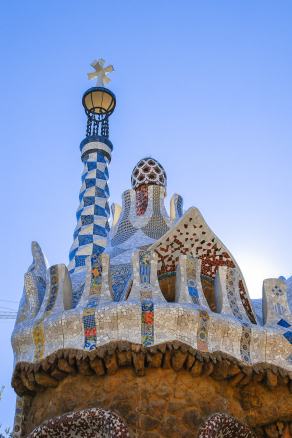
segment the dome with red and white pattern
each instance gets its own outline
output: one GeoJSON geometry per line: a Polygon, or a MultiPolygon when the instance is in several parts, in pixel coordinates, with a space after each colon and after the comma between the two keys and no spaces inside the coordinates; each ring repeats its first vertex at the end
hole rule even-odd
{"type": "Polygon", "coordinates": [[[166,187],[167,183],[167,178],[166,173],[162,165],[158,161],[151,157],[146,157],[141,159],[134,168],[132,172],[131,180],[132,188],[135,189],[142,185],[157,185],[161,186],[166,187]]]}

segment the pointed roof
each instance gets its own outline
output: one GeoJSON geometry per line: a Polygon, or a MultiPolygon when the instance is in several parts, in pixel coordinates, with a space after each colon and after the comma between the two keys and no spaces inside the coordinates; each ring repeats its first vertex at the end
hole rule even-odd
{"type": "Polygon", "coordinates": [[[150,246],[149,250],[155,250],[158,256],[158,276],[176,271],[179,255],[184,254],[190,254],[197,258],[201,259],[202,265],[201,274],[215,279],[216,272],[219,266],[227,266],[238,269],[239,275],[239,284],[241,299],[251,321],[255,322],[255,316],[244,279],[240,269],[236,261],[230,252],[210,228],[197,208],[191,207],[175,225],[158,240],[150,246]]]}

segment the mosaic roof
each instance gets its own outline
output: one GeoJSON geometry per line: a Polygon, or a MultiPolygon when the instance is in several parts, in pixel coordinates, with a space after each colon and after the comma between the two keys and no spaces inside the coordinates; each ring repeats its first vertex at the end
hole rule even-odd
{"type": "Polygon", "coordinates": [[[132,172],[131,180],[132,188],[135,189],[143,185],[158,185],[166,187],[167,183],[167,178],[166,173],[162,165],[158,161],[151,157],[145,157],[138,162],[134,168],[132,172]]]}

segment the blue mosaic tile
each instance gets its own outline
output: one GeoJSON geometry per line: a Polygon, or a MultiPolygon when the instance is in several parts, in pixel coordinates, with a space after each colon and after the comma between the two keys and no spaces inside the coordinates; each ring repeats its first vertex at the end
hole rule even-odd
{"type": "Polygon", "coordinates": [[[88,256],[84,255],[80,255],[75,257],[75,266],[78,267],[85,266],[86,257],[88,256]]]}
{"type": "Polygon", "coordinates": [[[107,230],[103,227],[99,225],[95,224],[93,226],[93,234],[96,235],[97,235],[105,237],[107,236],[107,230]]]}
{"type": "Polygon", "coordinates": [[[89,244],[93,242],[93,236],[91,235],[79,235],[78,237],[79,245],[84,245],[89,244]]]}
{"type": "Polygon", "coordinates": [[[106,194],[104,190],[105,189],[103,189],[99,187],[95,187],[95,196],[98,197],[103,198],[107,198],[108,196],[107,192],[106,194]]]}
{"type": "Polygon", "coordinates": [[[95,197],[93,196],[85,196],[83,199],[83,201],[84,207],[88,206],[93,205],[95,201],[95,197]]]}
{"type": "Polygon", "coordinates": [[[82,211],[84,210],[80,209],[76,212],[76,215],[77,221],[80,219],[82,211]]]}
{"type": "Polygon", "coordinates": [[[106,201],[105,207],[105,211],[106,211],[109,216],[110,214],[110,209],[108,204],[106,201]]]}
{"type": "Polygon", "coordinates": [[[69,260],[72,260],[74,258],[78,248],[73,249],[75,250],[70,251],[69,256],[69,260]]]}
{"type": "Polygon", "coordinates": [[[78,235],[80,231],[81,227],[79,227],[74,231],[73,235],[74,241],[78,235]]]}
{"type": "MultiPolygon", "coordinates": [[[[84,290],[85,285],[84,283],[77,289],[73,289],[72,296],[72,305],[74,309],[77,305],[84,290]]],[[[74,272],[74,270],[72,270],[71,269],[70,274],[74,272]]]]}
{"type": "Polygon", "coordinates": [[[146,252],[141,251],[139,255],[139,261],[140,281],[142,284],[145,283],[150,283],[150,254],[146,252]]]}
{"type": "Polygon", "coordinates": [[[79,201],[81,202],[82,199],[84,195],[86,190],[85,190],[79,193],[79,201]]]}
{"type": "Polygon", "coordinates": [[[142,320],[141,331],[142,342],[144,346],[148,346],[153,345],[154,341],[154,303],[150,300],[144,300],[141,304],[141,308],[142,312],[141,316],[142,320]]]}
{"type": "Polygon", "coordinates": [[[101,246],[96,244],[93,244],[92,250],[92,254],[94,255],[98,255],[102,253],[104,251],[104,247],[101,246]]]}
{"type": "Polygon", "coordinates": [[[84,349],[90,351],[96,348],[96,329],[95,310],[97,306],[98,302],[98,297],[94,296],[92,296],[89,300],[86,307],[83,310],[83,314],[84,338],[84,349]]]}
{"type": "Polygon", "coordinates": [[[109,191],[109,187],[108,187],[107,183],[106,183],[103,190],[104,190],[104,192],[106,195],[108,197],[110,193],[109,191]]]}
{"type": "Polygon", "coordinates": [[[96,160],[97,162],[106,163],[107,165],[107,160],[106,160],[103,152],[99,151],[98,150],[96,160]]]}
{"type": "Polygon", "coordinates": [[[130,281],[131,281],[132,275],[132,265],[130,264],[127,264],[123,265],[111,266],[111,272],[112,288],[114,295],[114,299],[115,301],[119,301],[125,299],[125,294],[130,281]]]}
{"type": "Polygon", "coordinates": [[[104,208],[99,206],[100,205],[95,205],[94,208],[94,214],[98,216],[108,217],[106,216],[108,216],[104,208]]]}
{"type": "Polygon", "coordinates": [[[177,201],[177,213],[178,217],[182,217],[183,215],[183,200],[182,196],[179,195],[177,201]]]}
{"type": "Polygon", "coordinates": [[[189,286],[188,289],[190,295],[194,304],[198,304],[198,305],[200,304],[199,299],[199,295],[198,291],[195,287],[189,286]]]}
{"type": "Polygon", "coordinates": [[[97,168],[97,163],[95,162],[87,162],[87,167],[89,171],[93,170],[97,168]]]}
{"type": "Polygon", "coordinates": [[[105,172],[103,172],[98,169],[96,171],[96,175],[97,179],[104,180],[108,179],[106,175],[105,176],[105,172]]]}
{"type": "Polygon", "coordinates": [[[86,179],[85,182],[86,188],[94,187],[96,184],[96,179],[94,178],[89,178],[91,179],[86,179]]]}
{"type": "Polygon", "coordinates": [[[92,215],[83,215],[82,214],[81,219],[82,226],[92,224],[94,221],[94,216],[92,215]]]}
{"type": "Polygon", "coordinates": [[[46,281],[41,277],[40,276],[36,276],[37,280],[38,288],[38,298],[40,303],[42,302],[45,294],[46,288],[46,281]]]}
{"type": "Polygon", "coordinates": [[[284,333],[283,336],[287,339],[290,344],[292,344],[292,331],[288,331],[284,333]]]}
{"type": "Polygon", "coordinates": [[[279,320],[277,324],[285,328],[287,328],[291,327],[291,324],[290,324],[286,321],[284,319],[280,319],[282,320],[279,320]]]}

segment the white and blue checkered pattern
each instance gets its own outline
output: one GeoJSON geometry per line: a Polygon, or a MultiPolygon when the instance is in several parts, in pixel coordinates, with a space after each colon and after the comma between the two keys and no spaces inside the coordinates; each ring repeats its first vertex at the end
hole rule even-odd
{"type": "Polygon", "coordinates": [[[107,184],[108,178],[108,166],[109,160],[102,150],[98,150],[87,155],[84,160],[84,170],[82,174],[82,184],[79,197],[80,204],[76,214],[77,220],[77,225],[74,232],[74,241],[71,247],[69,257],[69,269],[70,273],[80,271],[85,269],[85,261],[88,256],[97,255],[102,253],[107,244],[107,236],[109,229],[108,219],[110,214],[108,202],[109,196],[109,189],[107,184]]]}

